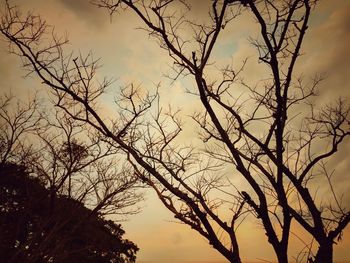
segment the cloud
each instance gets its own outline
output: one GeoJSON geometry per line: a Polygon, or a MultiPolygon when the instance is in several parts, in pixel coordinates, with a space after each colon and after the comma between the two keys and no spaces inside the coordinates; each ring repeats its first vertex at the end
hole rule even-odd
{"type": "Polygon", "coordinates": [[[303,60],[303,64],[301,68],[304,72],[315,73],[317,72],[326,73],[327,77],[323,85],[321,90],[324,95],[322,98],[324,100],[328,98],[333,99],[338,96],[349,96],[350,94],[348,87],[349,80],[350,67],[349,63],[350,59],[350,51],[347,44],[350,42],[350,18],[348,15],[350,11],[350,3],[347,4],[333,9],[329,6],[320,6],[320,16],[324,17],[323,21],[319,21],[314,27],[310,27],[305,44],[306,59],[303,60]]]}
{"type": "Polygon", "coordinates": [[[109,17],[107,11],[97,7],[90,3],[90,1],[86,0],[56,0],[59,2],[66,8],[76,15],[79,19],[81,19],[87,23],[91,26],[97,27],[100,28],[104,26],[105,24],[109,22],[109,17]]]}
{"type": "MultiPolygon", "coordinates": [[[[111,24],[107,12],[90,4],[88,0],[56,0],[52,1],[36,0],[18,0],[18,5],[27,7],[49,19],[49,23],[69,33],[74,50],[92,49],[97,56],[102,58],[103,68],[102,73],[122,80],[116,84],[116,90],[121,82],[133,81],[144,84],[145,88],[162,79],[162,73],[169,71],[167,64],[171,61],[165,51],[159,49],[156,41],[147,39],[146,32],[134,30],[139,24],[139,20],[128,12],[122,12],[114,16],[111,24]]],[[[305,57],[297,66],[308,76],[319,71],[328,72],[329,77],[323,85],[324,96],[332,99],[338,94],[350,94],[349,88],[350,78],[349,69],[350,53],[348,47],[350,40],[350,5],[348,0],[338,0],[336,1],[322,1],[314,14],[315,22],[310,26],[304,47],[305,57]]],[[[206,241],[186,226],[167,222],[163,219],[173,220],[172,215],[161,205],[159,200],[155,197],[147,202],[149,207],[142,213],[134,217],[127,225],[127,235],[141,247],[140,258],[152,262],[170,262],[169,258],[174,262],[181,259],[192,260],[204,259],[209,260],[221,259],[219,254],[209,247],[206,241]]],[[[257,64],[256,51],[247,41],[246,32],[254,34],[258,29],[258,25],[252,22],[250,17],[243,15],[226,27],[213,54],[213,58],[219,58],[213,68],[232,61],[238,66],[245,57],[255,55],[249,61],[246,69],[247,81],[253,83],[265,74],[262,64],[257,64]]],[[[263,231],[246,223],[239,232],[243,257],[254,259],[255,255],[267,257],[272,254],[270,247],[265,248],[266,242],[263,231]],[[252,243],[251,240],[260,240],[252,243]]],[[[166,83],[162,85],[161,94],[165,101],[180,106],[186,115],[195,109],[201,109],[200,104],[194,101],[196,97],[183,94],[184,88],[194,84],[189,78],[177,82],[169,88],[166,83]]],[[[27,91],[29,81],[21,79],[23,72],[19,71],[19,60],[0,55],[0,66],[1,92],[6,86],[17,90],[21,89],[27,91]]],[[[348,159],[350,145],[347,140],[335,159],[330,160],[329,165],[336,168],[338,181],[336,191],[340,193],[348,191],[350,184],[348,173],[350,166],[348,159]]],[[[199,21],[207,20],[210,1],[190,0],[192,8],[191,16],[199,21]]],[[[194,136],[192,128],[184,131],[183,142],[194,136]]],[[[105,110],[102,115],[114,117],[112,111],[105,110]]],[[[345,244],[349,244],[348,228],[347,232],[345,244]]],[[[349,193],[344,200],[350,203],[349,193]]]]}

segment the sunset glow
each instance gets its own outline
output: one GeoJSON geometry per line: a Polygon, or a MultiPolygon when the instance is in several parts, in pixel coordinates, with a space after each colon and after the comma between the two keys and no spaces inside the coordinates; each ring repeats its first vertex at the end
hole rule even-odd
{"type": "MultiPolygon", "coordinates": [[[[160,48],[158,42],[144,30],[140,29],[144,26],[139,18],[129,10],[120,10],[111,16],[105,9],[92,5],[89,0],[14,0],[10,2],[18,6],[24,15],[28,10],[38,14],[55,30],[57,35],[67,35],[69,40],[65,53],[74,52],[74,57],[91,52],[95,59],[100,58],[97,79],[101,81],[105,77],[114,81],[106,94],[102,95],[97,106],[99,114],[109,121],[116,118],[114,99],[123,86],[133,83],[140,88],[141,95],[159,90],[159,108],[179,110],[183,126],[180,134],[176,139],[177,145],[204,148],[204,143],[198,137],[199,126],[189,116],[203,110],[199,96],[189,94],[195,90],[195,82],[192,76],[181,76],[174,81],[165,76],[176,75],[172,69],[174,62],[169,56],[167,50],[160,48]]],[[[311,84],[316,73],[325,77],[319,87],[319,95],[313,102],[316,106],[323,107],[339,98],[350,99],[350,0],[338,0],[330,1],[320,0],[312,12],[301,51],[301,56],[297,62],[294,76],[298,75],[306,83],[311,84]]],[[[174,214],[164,206],[153,189],[144,188],[145,200],[137,204],[141,209],[140,213],[123,218],[112,216],[112,220],[120,220],[128,238],[141,249],[137,254],[137,262],[144,263],[223,263],[227,260],[209,244],[207,240],[187,225],[174,218],[174,214]]],[[[271,74],[259,59],[257,49],[250,43],[250,39],[258,37],[260,29],[254,18],[243,9],[242,13],[225,27],[220,34],[209,60],[206,75],[207,79],[213,82],[219,78],[218,71],[226,65],[232,63],[235,70],[239,70],[247,58],[242,77],[247,85],[259,85],[271,78],[271,74]]],[[[54,97],[40,79],[34,73],[26,77],[27,73],[21,66],[21,59],[8,52],[8,43],[1,38],[0,47],[0,95],[12,93],[16,98],[25,101],[37,92],[41,98],[45,99],[54,97]]],[[[237,234],[242,262],[278,262],[272,247],[267,241],[263,226],[256,216],[250,214],[238,228],[237,234]]],[[[349,212],[350,206],[350,144],[349,138],[345,138],[335,155],[327,160],[327,165],[334,174],[333,180],[335,194],[342,199],[342,204],[349,212]]],[[[289,242],[289,261],[294,263],[298,255],[313,238],[294,220],[292,224],[289,242]]],[[[235,165],[225,163],[217,170],[229,183],[221,189],[249,189],[247,182],[239,176],[235,165]]],[[[334,262],[350,262],[350,227],[348,226],[343,232],[338,244],[334,246],[334,262]]],[[[194,19],[199,23],[206,22],[211,4],[209,0],[190,0],[191,9],[187,15],[189,19],[194,19]]],[[[310,182],[315,187],[310,190],[312,196],[317,196],[317,205],[325,204],[333,198],[326,179],[318,179],[310,182]]],[[[294,126],[304,113],[305,105],[297,106],[292,109],[288,118],[295,120],[294,126]]],[[[228,204],[224,204],[217,212],[225,221],[229,222],[232,211],[228,204]]],[[[241,95],[243,106],[250,107],[250,101],[245,105],[246,87],[237,85],[236,92],[241,95]]],[[[255,124],[250,127],[256,135],[264,134],[264,124],[255,124]]],[[[193,169],[204,166],[207,157],[197,159],[201,162],[193,164],[193,169]]],[[[329,145],[318,144],[314,151],[326,149],[329,145]]],[[[219,198],[227,192],[214,191],[214,196],[219,198]]],[[[185,36],[191,36],[192,32],[187,28],[181,33],[185,36]]],[[[167,128],[174,129],[175,124],[169,122],[167,128]]],[[[4,1],[1,1],[1,11],[5,10],[4,1]]],[[[224,113],[220,112],[219,118],[225,119],[224,113]]],[[[298,201],[291,193],[288,198],[298,201]]],[[[222,233],[222,239],[229,238],[222,233]]],[[[187,47],[191,51],[190,43],[187,47]]],[[[290,162],[296,161],[292,157],[290,162]]]]}

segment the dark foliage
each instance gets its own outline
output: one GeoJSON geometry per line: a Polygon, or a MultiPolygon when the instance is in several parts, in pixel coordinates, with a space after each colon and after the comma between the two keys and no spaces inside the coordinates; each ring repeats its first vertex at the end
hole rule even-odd
{"type": "Polygon", "coordinates": [[[129,240],[123,239],[124,231],[119,224],[104,219],[97,213],[87,208],[80,202],[65,196],[56,195],[54,199],[50,198],[50,193],[39,179],[30,176],[25,167],[16,164],[8,163],[0,165],[0,257],[2,262],[67,262],[71,263],[86,262],[102,263],[113,262],[135,262],[138,247],[129,240]]]}

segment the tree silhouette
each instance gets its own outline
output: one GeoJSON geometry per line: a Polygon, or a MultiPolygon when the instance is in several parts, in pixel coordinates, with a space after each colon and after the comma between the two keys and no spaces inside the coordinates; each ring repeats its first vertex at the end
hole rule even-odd
{"type": "Polygon", "coordinates": [[[50,192],[38,178],[31,177],[25,167],[11,163],[6,163],[0,165],[0,232],[1,236],[0,255],[4,262],[109,262],[135,262],[138,247],[133,243],[123,238],[124,232],[120,226],[112,221],[103,219],[100,214],[87,208],[80,202],[66,196],[60,195],[56,198],[55,208],[51,209],[50,198],[50,192]]]}
{"type": "Polygon", "coordinates": [[[30,99],[28,103],[14,100],[12,96],[5,95],[0,97],[0,141],[3,146],[0,150],[1,163],[15,163],[23,165],[39,178],[51,192],[50,198],[51,207],[55,205],[55,198],[57,194],[66,195],[105,215],[111,214],[128,215],[138,212],[137,202],[142,201],[142,194],[136,190],[139,186],[137,179],[132,173],[131,168],[124,164],[117,163],[117,157],[118,149],[103,141],[101,137],[86,126],[77,123],[64,113],[54,112],[48,115],[44,113],[44,106],[39,106],[37,97],[30,99]]]}
{"type": "Polygon", "coordinates": [[[117,120],[111,124],[105,120],[96,107],[99,95],[103,94],[111,83],[107,80],[99,83],[96,79],[97,61],[92,59],[91,55],[74,57],[64,54],[63,49],[68,40],[52,36],[53,42],[45,46],[40,45],[49,27],[40,17],[30,14],[22,18],[16,8],[8,4],[0,28],[1,32],[10,45],[10,52],[20,56],[25,69],[37,75],[56,97],[56,104],[73,119],[89,124],[113,144],[122,149],[140,179],[154,189],[162,203],[172,212],[177,219],[188,225],[208,240],[210,244],[230,262],[241,262],[236,230],[249,212],[262,223],[268,241],[274,250],[279,263],[288,262],[288,246],[290,238],[292,221],[297,222],[317,243],[316,252],[310,243],[306,247],[310,258],[316,262],[332,262],[334,244],[350,221],[350,210],[341,203],[332,187],[331,175],[324,161],[335,154],[350,133],[349,124],[349,105],[341,99],[333,104],[319,108],[314,105],[317,88],[322,80],[322,76],[316,76],[311,83],[304,80],[295,73],[312,11],[316,8],[316,1],[306,0],[279,1],[257,0],[238,1],[212,0],[207,23],[201,24],[187,19],[184,12],[190,12],[190,4],[186,1],[161,1],[95,0],[94,4],[108,9],[111,15],[121,10],[129,10],[140,18],[146,31],[167,51],[173,63],[174,81],[180,76],[190,77],[195,87],[188,92],[202,105],[202,110],[193,114],[191,120],[202,130],[198,137],[203,142],[198,146],[180,145],[177,139],[184,127],[181,114],[170,107],[167,112],[161,105],[158,91],[153,94],[141,91],[132,84],[122,89],[117,104],[119,110],[117,120]],[[219,41],[219,36],[241,13],[253,17],[259,28],[259,38],[250,41],[258,50],[257,60],[267,72],[258,83],[250,84],[241,76],[245,66],[229,65],[216,72],[216,80],[211,79],[213,52],[219,41]],[[312,194],[317,187],[312,178],[327,178],[334,201],[326,206],[312,194]],[[242,178],[249,187],[242,189],[232,183],[235,177],[242,178]],[[222,167],[231,169],[231,178],[226,178],[222,167]],[[293,114],[299,106],[303,107],[300,115],[293,114]],[[237,89],[237,85],[245,91],[241,94],[237,89]],[[189,39],[188,32],[194,32],[189,39]]]}
{"type": "Polygon", "coordinates": [[[123,239],[124,232],[119,224],[103,218],[107,215],[129,215],[139,211],[135,204],[143,198],[141,194],[136,192],[137,183],[134,176],[131,176],[126,167],[118,168],[114,159],[115,151],[101,143],[99,137],[91,134],[82,126],[69,119],[63,114],[45,115],[36,97],[25,103],[18,101],[13,108],[14,97],[5,95],[0,97],[0,139],[2,146],[0,150],[1,161],[0,166],[0,234],[2,238],[0,253],[4,261],[11,262],[134,262],[138,248],[130,241],[123,239]]]}

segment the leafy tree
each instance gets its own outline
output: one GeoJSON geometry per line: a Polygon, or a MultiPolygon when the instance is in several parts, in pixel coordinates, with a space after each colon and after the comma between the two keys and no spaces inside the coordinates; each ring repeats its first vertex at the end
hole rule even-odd
{"type": "Polygon", "coordinates": [[[64,195],[57,195],[54,208],[50,210],[50,192],[39,178],[31,176],[25,167],[11,163],[3,163],[0,167],[0,233],[1,237],[0,250],[1,259],[5,262],[89,262],[114,263],[135,262],[138,247],[130,241],[123,238],[124,232],[120,225],[116,224],[112,221],[104,219],[101,215],[85,207],[82,203],[64,195]]]}

